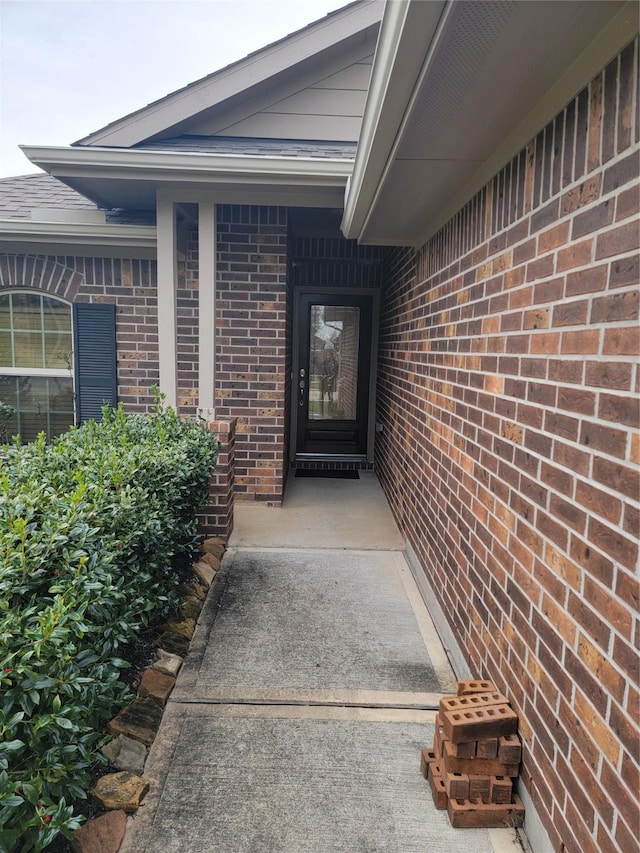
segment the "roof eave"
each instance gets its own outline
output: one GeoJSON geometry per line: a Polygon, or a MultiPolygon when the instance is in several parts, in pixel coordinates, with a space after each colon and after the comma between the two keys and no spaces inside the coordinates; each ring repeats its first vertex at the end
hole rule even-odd
{"type": "Polygon", "coordinates": [[[354,161],[341,159],[194,153],[122,149],[23,146],[23,151],[32,162],[79,193],[104,208],[155,209],[156,194],[164,189],[175,193],[182,200],[213,200],[223,203],[335,207],[342,206],[344,191],[354,161]]]}
{"type": "Polygon", "coordinates": [[[354,161],[342,159],[220,154],[205,154],[194,152],[160,152],[141,149],[83,148],[68,146],[32,146],[24,145],[20,148],[33,164],[54,176],[69,175],[124,178],[135,173],[135,177],[148,176],[160,181],[178,173],[186,180],[205,180],[209,177],[222,178],[245,183],[261,180],[267,183],[277,183],[283,180],[305,183],[344,183],[351,172],[354,161]]]}
{"type": "Polygon", "coordinates": [[[117,224],[105,224],[99,225],[83,223],[37,222],[26,220],[0,220],[0,252],[12,254],[65,255],[78,255],[90,257],[109,257],[155,259],[157,250],[157,234],[155,226],[136,226],[117,224]]]}
{"type": "Polygon", "coordinates": [[[118,224],[69,223],[6,219],[0,219],[0,241],[10,240],[16,242],[35,242],[51,241],[72,242],[78,245],[92,245],[140,247],[154,247],[156,243],[156,226],[137,226],[118,224]]]}
{"type": "MultiPolygon", "coordinates": [[[[432,86],[430,75],[430,57],[434,51],[448,47],[442,33],[456,4],[454,0],[447,0],[442,5],[439,19],[429,30],[426,38],[416,16],[425,15],[432,4],[406,0],[398,0],[385,8],[353,173],[345,199],[345,211],[341,227],[346,237],[358,240],[364,244],[420,246],[441,227],[549,122],[637,33],[637,6],[634,2],[612,5],[611,16],[590,41],[583,41],[580,48],[565,64],[552,86],[530,102],[528,113],[522,110],[488,156],[470,157],[467,162],[478,164],[464,180],[451,182],[438,206],[426,215],[421,214],[422,201],[429,198],[431,187],[428,182],[413,181],[421,192],[389,203],[388,188],[394,185],[394,161],[420,93],[432,86]],[[399,224],[396,204],[404,205],[404,225],[399,224]],[[413,37],[416,30],[424,34],[421,41],[413,37]]],[[[502,93],[493,90],[486,93],[494,105],[502,93]]]]}
{"type": "Polygon", "coordinates": [[[425,45],[431,44],[447,1],[411,4],[408,0],[397,0],[386,4],[382,20],[353,171],[347,191],[341,228],[346,238],[359,238],[400,128],[424,61],[425,45]]]}

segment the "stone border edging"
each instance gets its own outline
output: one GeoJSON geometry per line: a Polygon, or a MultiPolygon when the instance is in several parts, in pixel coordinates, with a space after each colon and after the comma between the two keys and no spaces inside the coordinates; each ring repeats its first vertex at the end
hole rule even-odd
{"type": "Polygon", "coordinates": [[[74,834],[71,845],[75,853],[117,853],[125,834],[127,813],[135,812],[149,789],[150,781],[142,776],[148,752],[161,724],[164,708],[176,683],[176,679],[188,652],[203,606],[221,566],[227,543],[220,537],[209,537],[200,545],[201,557],[190,566],[194,579],[181,587],[185,599],[179,617],[171,619],[161,628],[156,650],[156,660],[140,674],[136,698],[116,715],[107,725],[107,730],[115,737],[101,749],[106,758],[119,771],[101,776],[89,793],[105,809],[105,813],[88,821],[74,834]]]}

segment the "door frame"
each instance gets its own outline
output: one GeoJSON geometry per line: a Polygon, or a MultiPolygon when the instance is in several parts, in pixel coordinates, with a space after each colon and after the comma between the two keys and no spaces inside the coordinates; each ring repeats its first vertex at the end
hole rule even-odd
{"type": "Polygon", "coordinates": [[[292,347],[292,358],[289,448],[290,462],[305,460],[343,461],[374,461],[378,339],[380,290],[373,288],[315,286],[305,285],[294,289],[293,300],[292,347]],[[349,296],[363,296],[372,298],[370,370],[369,375],[369,391],[366,454],[356,454],[296,453],[298,418],[298,406],[293,403],[298,400],[295,392],[297,388],[297,378],[299,374],[300,332],[299,314],[302,295],[318,294],[324,297],[344,295],[349,296]]]}

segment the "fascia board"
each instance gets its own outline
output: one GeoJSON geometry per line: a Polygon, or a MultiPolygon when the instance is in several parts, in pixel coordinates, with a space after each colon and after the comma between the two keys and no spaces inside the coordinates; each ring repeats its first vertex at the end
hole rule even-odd
{"type": "Polygon", "coordinates": [[[0,220],[0,240],[21,243],[63,242],[75,245],[116,246],[135,248],[148,248],[155,247],[157,234],[155,226],[141,226],[76,223],[44,222],[35,222],[28,220],[0,220]]]}
{"type": "Polygon", "coordinates": [[[125,149],[24,146],[19,146],[30,161],[50,174],[61,177],[109,177],[115,179],[153,180],[160,182],[177,180],[190,181],[224,180],[242,183],[278,184],[283,182],[306,185],[331,185],[344,186],[353,166],[353,161],[315,158],[264,157],[244,155],[216,155],[186,152],[155,152],[125,149]]]}
{"type": "Polygon", "coordinates": [[[339,42],[356,35],[371,26],[379,24],[383,0],[365,0],[317,22],[233,64],[123,118],[79,140],[76,145],[89,146],[104,144],[129,147],[161,133],[167,129],[243,92],[311,58],[339,42]]]}
{"type": "Polygon", "coordinates": [[[346,197],[341,228],[346,238],[358,238],[362,231],[374,198],[390,159],[409,104],[424,63],[425,47],[431,44],[445,10],[446,2],[416,2],[412,0],[395,0],[386,4],[380,31],[353,172],[346,197]]]}
{"type": "Polygon", "coordinates": [[[157,199],[177,203],[205,203],[300,207],[341,208],[344,188],[321,186],[317,187],[301,186],[260,186],[255,183],[246,185],[213,183],[204,186],[200,184],[196,187],[178,182],[174,184],[165,183],[157,189],[157,199]]]}

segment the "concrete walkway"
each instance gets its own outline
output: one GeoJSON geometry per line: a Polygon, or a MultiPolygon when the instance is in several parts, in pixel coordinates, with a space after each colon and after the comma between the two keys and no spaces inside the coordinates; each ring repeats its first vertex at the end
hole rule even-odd
{"type": "Polygon", "coordinates": [[[432,744],[435,710],[441,693],[455,692],[455,679],[401,551],[402,543],[374,474],[365,474],[358,480],[293,479],[283,509],[236,505],[236,529],[221,570],[208,597],[194,639],[145,767],[152,788],[137,815],[130,819],[122,853],[375,853],[467,853],[513,853],[521,849],[512,830],[452,830],[445,813],[436,811],[419,768],[420,748],[432,744]]]}

